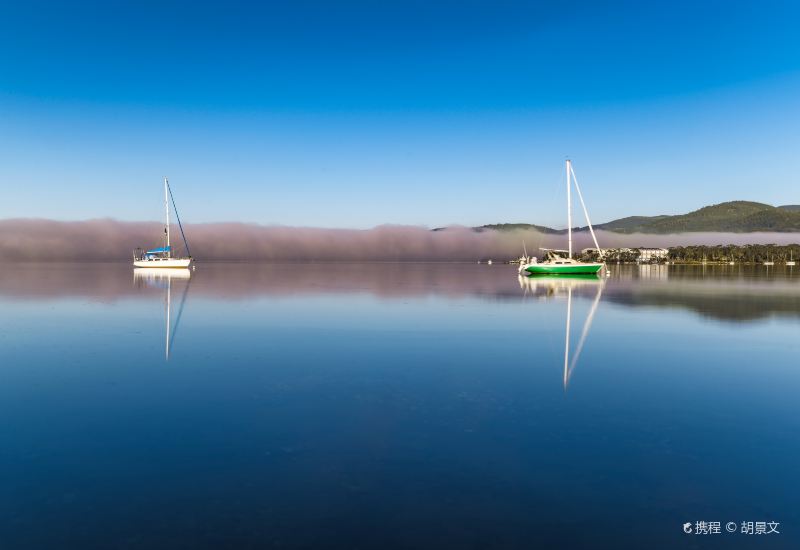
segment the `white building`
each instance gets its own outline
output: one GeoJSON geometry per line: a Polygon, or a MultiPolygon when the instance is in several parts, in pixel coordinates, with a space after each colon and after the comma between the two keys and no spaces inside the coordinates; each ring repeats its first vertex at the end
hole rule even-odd
{"type": "Polygon", "coordinates": [[[669,250],[664,248],[637,248],[640,254],[638,262],[647,263],[655,261],[661,261],[666,260],[668,256],[669,250]]]}

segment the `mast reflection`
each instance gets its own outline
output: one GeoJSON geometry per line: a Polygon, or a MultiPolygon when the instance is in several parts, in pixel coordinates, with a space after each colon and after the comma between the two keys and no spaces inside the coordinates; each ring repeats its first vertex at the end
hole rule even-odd
{"type": "Polygon", "coordinates": [[[191,273],[189,269],[177,268],[135,268],[134,272],[134,283],[137,287],[162,288],[165,292],[164,302],[165,312],[165,360],[169,361],[171,349],[182,315],[191,280],[191,273]],[[180,302],[173,326],[171,312],[171,294],[173,281],[184,281],[180,302]]]}
{"type": "Polygon", "coordinates": [[[563,369],[563,385],[565,392],[584,346],[602,295],[604,281],[595,275],[564,275],[555,277],[529,276],[519,276],[519,283],[526,296],[530,293],[543,299],[548,299],[560,296],[566,296],[567,304],[563,369]],[[581,334],[574,352],[570,358],[572,303],[573,291],[577,292],[586,290],[594,290],[594,297],[589,311],[583,325],[581,334]]]}

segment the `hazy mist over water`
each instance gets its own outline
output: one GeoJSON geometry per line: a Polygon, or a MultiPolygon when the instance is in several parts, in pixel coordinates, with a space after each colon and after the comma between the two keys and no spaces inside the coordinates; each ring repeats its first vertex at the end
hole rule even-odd
{"type": "MultiPolygon", "coordinates": [[[[304,261],[474,261],[482,259],[508,259],[520,257],[524,241],[529,253],[535,253],[539,247],[566,248],[566,236],[519,230],[509,231],[486,230],[477,232],[470,228],[457,226],[438,231],[418,226],[380,226],[367,230],[272,226],[232,223],[186,224],[185,229],[194,258],[209,260],[304,261]]],[[[128,259],[135,248],[162,245],[163,225],[155,222],[125,222],[108,219],[81,221],[59,221],[35,219],[0,220],[0,258],[7,260],[65,261],[74,260],[109,260],[128,259]]],[[[707,244],[788,244],[800,242],[800,235],[793,233],[687,233],[670,235],[630,234],[596,231],[601,247],[662,247],[707,244]]],[[[576,232],[573,246],[578,249],[593,246],[589,232],[576,232]]],[[[176,225],[172,232],[172,244],[182,249],[180,234],[176,225]]]]}
{"type": "MultiPolygon", "coordinates": [[[[517,266],[445,262],[339,262],[326,264],[311,262],[237,262],[233,268],[225,262],[202,262],[195,271],[132,270],[126,262],[53,262],[44,267],[38,262],[0,264],[0,299],[12,301],[46,301],[56,299],[77,299],[108,304],[134,299],[161,295],[167,280],[173,277],[176,288],[187,288],[192,298],[238,302],[260,299],[288,299],[300,297],[343,296],[370,296],[381,300],[400,301],[433,297],[453,301],[474,298],[500,302],[525,300],[548,289],[553,280],[516,276],[517,266]]],[[[609,267],[608,276],[594,281],[602,284],[604,300],[626,307],[676,308],[693,311],[709,319],[737,321],[782,317],[800,319],[800,271],[793,266],[721,265],[700,266],[696,265],[615,265],[609,267]]],[[[597,287],[591,283],[573,287],[574,296],[593,297],[597,287]]]]}

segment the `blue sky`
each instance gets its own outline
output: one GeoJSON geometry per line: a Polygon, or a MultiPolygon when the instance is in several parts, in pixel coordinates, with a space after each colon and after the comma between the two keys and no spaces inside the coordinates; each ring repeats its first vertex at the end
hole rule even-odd
{"type": "Polygon", "coordinates": [[[564,227],[563,160],[571,156],[594,222],[635,214],[679,213],[724,200],[747,199],[777,204],[800,203],[800,34],[796,30],[800,7],[796,2],[445,2],[174,2],[0,3],[0,217],[159,219],[161,176],[169,175],[184,220],[365,228],[384,223],[436,225],[524,221],[564,227]]]}

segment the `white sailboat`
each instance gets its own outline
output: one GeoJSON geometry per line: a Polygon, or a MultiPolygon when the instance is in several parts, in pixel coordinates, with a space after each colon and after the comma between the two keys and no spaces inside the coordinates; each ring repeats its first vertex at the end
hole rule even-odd
{"type": "Polygon", "coordinates": [[[133,265],[138,268],[188,268],[192,261],[192,259],[175,204],[167,178],[165,176],[164,181],[165,213],[165,242],[164,246],[146,250],[139,248],[134,251],[133,258],[133,265]],[[186,250],[186,257],[174,256],[170,238],[170,227],[169,206],[171,198],[176,217],[186,250]]]}

